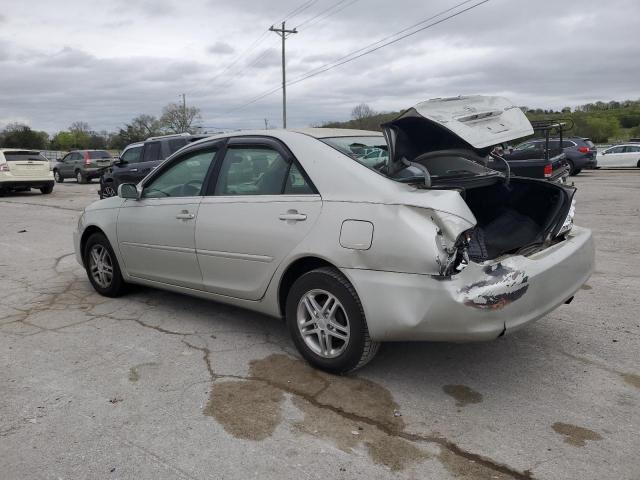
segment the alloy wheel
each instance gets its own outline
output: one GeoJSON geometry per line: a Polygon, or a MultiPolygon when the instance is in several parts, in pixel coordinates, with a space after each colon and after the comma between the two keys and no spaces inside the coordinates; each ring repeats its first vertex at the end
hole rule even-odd
{"type": "Polygon", "coordinates": [[[96,284],[103,288],[107,288],[111,285],[113,278],[113,262],[110,254],[107,248],[103,245],[99,244],[94,244],[91,249],[89,256],[89,269],[92,277],[96,284]]]}
{"type": "Polygon", "coordinates": [[[297,306],[297,325],[302,338],[309,349],[323,358],[334,358],[342,354],[348,346],[350,335],[350,323],[345,309],[337,297],[325,290],[315,289],[309,291],[302,296],[297,306]]]}

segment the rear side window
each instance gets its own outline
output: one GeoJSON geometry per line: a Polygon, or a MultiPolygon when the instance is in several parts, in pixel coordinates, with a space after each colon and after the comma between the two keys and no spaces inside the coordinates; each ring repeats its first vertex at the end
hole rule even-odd
{"type": "Polygon", "coordinates": [[[640,152],[640,146],[626,146],[624,152],[627,153],[633,153],[640,152]]]}
{"type": "Polygon", "coordinates": [[[187,144],[187,140],[182,138],[178,138],[180,139],[172,139],[168,141],[169,151],[170,154],[172,154],[187,144]]]}
{"type": "Polygon", "coordinates": [[[228,149],[222,163],[215,190],[215,195],[275,195],[282,194],[290,167],[289,163],[276,151],[267,147],[234,147],[228,149]]]}
{"type": "Polygon", "coordinates": [[[576,144],[574,142],[570,141],[563,141],[563,148],[570,148],[576,146],[576,144]]]}
{"type": "Polygon", "coordinates": [[[287,195],[307,195],[315,193],[304,177],[295,163],[291,163],[287,179],[285,183],[284,194],[287,195]]]}
{"type": "Polygon", "coordinates": [[[143,161],[153,161],[161,159],[161,147],[160,142],[150,142],[145,145],[144,150],[144,154],[143,161]]]}
{"type": "Polygon", "coordinates": [[[112,158],[108,151],[90,151],[88,152],[90,160],[91,159],[110,159],[112,158]]]}
{"type": "Polygon", "coordinates": [[[4,155],[7,162],[16,161],[49,161],[37,151],[14,151],[12,152],[5,152],[4,155]]]}

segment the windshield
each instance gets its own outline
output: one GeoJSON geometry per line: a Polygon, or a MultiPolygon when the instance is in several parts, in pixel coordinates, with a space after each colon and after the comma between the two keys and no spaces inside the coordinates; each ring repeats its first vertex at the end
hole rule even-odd
{"type": "Polygon", "coordinates": [[[37,151],[14,151],[12,152],[5,152],[4,155],[7,162],[14,161],[49,161],[37,151]]]}
{"type": "MultiPolygon", "coordinates": [[[[424,173],[417,166],[405,166],[396,170],[391,175],[387,174],[389,161],[387,145],[383,136],[366,136],[362,137],[332,137],[320,139],[325,143],[333,147],[367,167],[387,177],[397,181],[406,182],[418,181],[424,177],[424,173]]],[[[449,178],[472,177],[496,174],[496,172],[485,165],[484,159],[471,155],[463,155],[444,151],[439,155],[437,151],[411,160],[426,167],[432,178],[445,180],[449,178]]],[[[494,162],[487,163],[498,171],[501,167],[494,162]]]]}

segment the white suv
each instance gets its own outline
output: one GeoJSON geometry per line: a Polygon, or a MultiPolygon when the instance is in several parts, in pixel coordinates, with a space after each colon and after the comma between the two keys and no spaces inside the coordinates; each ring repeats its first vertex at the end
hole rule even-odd
{"type": "Polygon", "coordinates": [[[18,149],[4,148],[0,150],[0,193],[4,193],[10,191],[27,191],[33,188],[38,188],[44,194],[49,194],[53,191],[54,183],[53,175],[50,169],[49,161],[37,151],[18,149]]]}

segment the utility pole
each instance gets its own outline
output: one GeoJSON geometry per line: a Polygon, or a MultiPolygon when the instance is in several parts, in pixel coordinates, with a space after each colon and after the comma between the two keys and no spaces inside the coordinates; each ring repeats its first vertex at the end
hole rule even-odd
{"type": "Polygon", "coordinates": [[[182,130],[185,131],[186,129],[186,97],[185,93],[183,93],[180,95],[182,98],[182,103],[183,123],[182,130]]]}
{"type": "Polygon", "coordinates": [[[269,128],[268,123],[268,119],[266,118],[264,118],[265,130],[268,130],[269,128]]]}
{"type": "Polygon", "coordinates": [[[288,34],[292,34],[299,33],[295,27],[293,30],[286,30],[285,26],[285,22],[283,21],[280,29],[276,28],[272,25],[269,30],[276,33],[281,36],[282,40],[282,81],[283,103],[283,128],[287,129],[286,108],[286,66],[285,45],[285,41],[288,34]]]}

